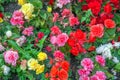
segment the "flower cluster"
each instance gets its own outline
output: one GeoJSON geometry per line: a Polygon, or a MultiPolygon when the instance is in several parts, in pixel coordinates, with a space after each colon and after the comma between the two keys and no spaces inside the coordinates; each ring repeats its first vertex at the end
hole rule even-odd
{"type": "Polygon", "coordinates": [[[84,46],[84,42],[86,41],[86,33],[79,29],[77,31],[73,32],[71,32],[68,40],[68,44],[71,48],[70,52],[75,56],[76,56],[80,53],[86,53],[86,51],[83,46],[84,46]]]}
{"type": "Polygon", "coordinates": [[[38,60],[37,59],[31,58],[32,59],[28,60],[27,65],[28,63],[29,70],[37,71],[36,72],[36,74],[40,74],[40,73],[44,72],[45,66],[44,64],[39,64],[39,62],[38,61],[43,61],[47,59],[47,57],[46,53],[42,52],[41,51],[38,55],[38,60]]]}
{"type": "MultiPolygon", "coordinates": [[[[96,71],[96,72],[97,73],[92,76],[90,76],[90,74],[93,70],[95,68],[94,65],[93,61],[89,58],[84,58],[81,62],[81,67],[82,65],[83,69],[79,69],[78,72],[78,73],[80,76],[79,80],[106,80],[106,76],[104,72],[100,71],[96,71]]],[[[105,61],[102,56],[98,56],[100,55],[96,56],[96,60],[100,65],[104,66],[105,65],[105,61]]]]}
{"type": "Polygon", "coordinates": [[[53,26],[51,29],[51,33],[50,42],[54,45],[60,46],[58,47],[64,46],[68,39],[69,38],[67,34],[65,33],[61,33],[60,29],[56,26],[53,26]]]}

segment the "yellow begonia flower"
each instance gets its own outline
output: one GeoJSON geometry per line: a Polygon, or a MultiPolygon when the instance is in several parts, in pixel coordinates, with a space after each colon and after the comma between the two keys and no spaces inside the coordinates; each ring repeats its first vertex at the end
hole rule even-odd
{"type": "Polygon", "coordinates": [[[45,60],[46,58],[47,60],[47,54],[43,52],[41,52],[36,56],[38,56],[38,60],[41,61],[45,60]]]}
{"type": "Polygon", "coordinates": [[[1,19],[0,17],[0,23],[4,22],[3,21],[2,17],[1,19]]]}
{"type": "Polygon", "coordinates": [[[48,12],[51,12],[52,10],[52,8],[48,6],[47,9],[48,12]]]}
{"type": "Polygon", "coordinates": [[[21,6],[25,4],[26,2],[26,0],[18,0],[18,5],[22,5],[21,6]]]}
{"type": "Polygon", "coordinates": [[[37,67],[36,70],[36,74],[40,74],[40,73],[44,72],[45,66],[45,65],[36,64],[38,65],[35,67],[37,67]]]}
{"type": "Polygon", "coordinates": [[[29,63],[27,63],[30,70],[36,70],[37,67],[36,67],[38,63],[38,61],[32,58],[27,62],[29,63]]]}
{"type": "Polygon", "coordinates": [[[34,6],[32,4],[28,3],[27,3],[23,5],[22,6],[20,10],[21,11],[22,11],[25,17],[25,19],[29,19],[34,15],[32,14],[34,11],[34,6]]]}

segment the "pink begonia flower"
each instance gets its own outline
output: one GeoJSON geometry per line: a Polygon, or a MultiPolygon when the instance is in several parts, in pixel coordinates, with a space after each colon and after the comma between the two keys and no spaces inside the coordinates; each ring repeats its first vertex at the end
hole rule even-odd
{"type": "Polygon", "coordinates": [[[14,25],[23,25],[24,24],[23,13],[20,11],[17,10],[15,11],[14,12],[11,19],[10,20],[11,24],[14,25]]]}
{"type": "Polygon", "coordinates": [[[61,14],[62,14],[62,17],[66,17],[70,15],[71,11],[68,9],[64,9],[61,14]]]}
{"type": "Polygon", "coordinates": [[[49,52],[53,50],[52,49],[50,46],[46,46],[45,50],[49,52]]]}
{"type": "Polygon", "coordinates": [[[54,56],[57,61],[64,60],[64,54],[60,51],[58,50],[54,52],[54,56]]]}
{"type": "Polygon", "coordinates": [[[3,53],[5,62],[14,66],[16,66],[16,61],[18,60],[19,56],[17,51],[9,50],[3,53]]]}
{"type": "Polygon", "coordinates": [[[89,80],[91,79],[87,76],[80,76],[79,80],[89,80]]]}
{"type": "Polygon", "coordinates": [[[81,62],[82,67],[86,70],[91,71],[92,71],[92,70],[94,67],[93,61],[89,58],[84,58],[81,62]]]}
{"type": "Polygon", "coordinates": [[[56,44],[57,37],[55,36],[51,36],[50,38],[50,42],[54,45],[56,44]]]}
{"type": "Polygon", "coordinates": [[[77,17],[71,16],[69,19],[70,26],[72,26],[79,25],[79,21],[77,17]]]}
{"type": "Polygon", "coordinates": [[[13,16],[10,20],[11,24],[14,25],[23,25],[24,23],[23,19],[19,18],[15,18],[13,16]]]}
{"type": "Polygon", "coordinates": [[[53,13],[54,18],[53,16],[53,22],[56,22],[59,17],[59,14],[56,12],[57,13],[53,13]]]}
{"type": "Polygon", "coordinates": [[[31,26],[30,25],[27,29],[26,27],[22,33],[23,34],[27,36],[33,35],[33,27],[31,26]]]}
{"type": "Polygon", "coordinates": [[[105,66],[105,60],[101,55],[97,55],[95,58],[98,63],[102,66],[105,66]]]}
{"type": "Polygon", "coordinates": [[[106,80],[106,76],[104,72],[100,71],[97,71],[95,75],[100,79],[97,80],[106,80]]]}
{"type": "Polygon", "coordinates": [[[63,34],[59,34],[57,37],[57,42],[56,42],[59,47],[64,46],[68,39],[69,38],[67,34],[65,33],[61,33],[63,34]]]}
{"type": "Polygon", "coordinates": [[[90,73],[91,72],[84,69],[79,69],[78,72],[79,75],[82,76],[88,76],[90,73]]]}
{"type": "Polygon", "coordinates": [[[61,33],[61,31],[58,26],[54,26],[50,29],[52,34],[57,35],[61,33]]]}
{"type": "Polygon", "coordinates": [[[22,12],[18,10],[14,11],[14,12],[12,16],[13,17],[18,17],[23,18],[24,16],[22,12]]]}
{"type": "Polygon", "coordinates": [[[94,75],[90,77],[90,80],[98,80],[98,77],[95,75],[94,75]]]}

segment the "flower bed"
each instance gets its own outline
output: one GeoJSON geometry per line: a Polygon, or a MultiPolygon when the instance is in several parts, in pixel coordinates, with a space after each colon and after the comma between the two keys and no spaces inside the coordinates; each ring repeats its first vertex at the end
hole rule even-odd
{"type": "Polygon", "coordinates": [[[120,72],[120,32],[120,0],[4,0],[0,2],[0,64],[0,80],[119,80],[120,72]]]}

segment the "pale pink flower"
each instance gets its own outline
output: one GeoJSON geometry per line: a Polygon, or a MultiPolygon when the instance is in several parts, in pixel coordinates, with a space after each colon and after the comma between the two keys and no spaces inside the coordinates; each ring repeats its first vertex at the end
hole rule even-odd
{"type": "Polygon", "coordinates": [[[0,52],[5,50],[4,46],[0,43],[0,52]]]}
{"type": "Polygon", "coordinates": [[[92,71],[92,70],[94,67],[93,61],[89,58],[84,58],[81,62],[82,67],[86,70],[91,71],[92,71]]]}
{"type": "Polygon", "coordinates": [[[27,36],[33,35],[33,27],[31,26],[30,25],[27,29],[26,27],[22,33],[23,34],[27,36]]]}
{"type": "Polygon", "coordinates": [[[9,50],[3,53],[5,62],[14,66],[16,66],[16,61],[18,60],[19,56],[17,51],[9,50]]]}
{"type": "Polygon", "coordinates": [[[56,12],[57,13],[53,13],[54,18],[53,16],[53,22],[56,22],[59,17],[59,14],[56,12]]]}
{"type": "Polygon", "coordinates": [[[22,46],[26,41],[26,37],[25,36],[21,36],[21,37],[17,39],[16,43],[20,46],[22,46]]]}
{"type": "Polygon", "coordinates": [[[102,56],[98,55],[96,56],[96,60],[101,66],[105,66],[105,60],[102,56]]]}
{"type": "Polygon", "coordinates": [[[104,72],[100,71],[97,71],[95,75],[100,79],[97,80],[106,80],[106,76],[104,72]]]}
{"type": "Polygon", "coordinates": [[[60,60],[64,60],[64,54],[60,51],[58,50],[54,52],[54,54],[55,60],[60,61],[60,60]]]}
{"type": "Polygon", "coordinates": [[[69,19],[70,26],[72,26],[79,25],[79,21],[77,17],[71,16],[69,19]]]}
{"type": "Polygon", "coordinates": [[[27,68],[27,60],[22,60],[21,63],[20,67],[23,71],[24,70],[27,68]]]}
{"type": "Polygon", "coordinates": [[[79,69],[78,72],[79,75],[82,76],[88,76],[90,73],[90,71],[83,69],[79,69]]]}
{"type": "Polygon", "coordinates": [[[55,36],[51,36],[50,38],[50,42],[54,45],[56,44],[57,37],[55,36]]]}
{"type": "Polygon", "coordinates": [[[56,42],[59,47],[62,46],[64,46],[68,39],[69,38],[67,34],[65,33],[61,33],[63,34],[59,34],[57,37],[57,42],[56,42]]]}
{"type": "Polygon", "coordinates": [[[69,1],[71,0],[58,0],[58,4],[62,5],[61,6],[60,8],[61,8],[65,5],[71,2],[69,1]]]}

